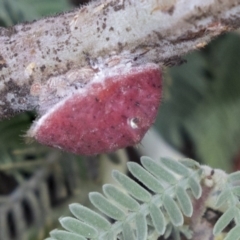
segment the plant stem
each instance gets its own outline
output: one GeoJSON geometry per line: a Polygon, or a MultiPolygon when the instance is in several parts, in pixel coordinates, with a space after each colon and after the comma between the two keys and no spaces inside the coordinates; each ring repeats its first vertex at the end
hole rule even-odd
{"type": "Polygon", "coordinates": [[[7,29],[0,27],[0,118],[8,117],[21,111],[36,109],[43,112],[60,100],[72,93],[76,82],[86,84],[100,68],[108,67],[110,69],[116,64],[129,61],[137,66],[151,61],[160,65],[174,65],[182,62],[180,57],[190,51],[203,47],[214,37],[224,32],[240,27],[240,0],[230,0],[226,1],[218,0],[170,0],[144,0],[140,1],[128,0],[97,0],[76,10],[30,23],[17,25],[7,29]]]}

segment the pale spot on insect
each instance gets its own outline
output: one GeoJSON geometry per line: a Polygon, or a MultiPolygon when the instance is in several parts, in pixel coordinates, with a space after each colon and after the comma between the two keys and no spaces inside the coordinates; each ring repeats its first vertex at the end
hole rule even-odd
{"type": "Polygon", "coordinates": [[[128,123],[132,129],[137,129],[138,127],[139,120],[136,116],[135,118],[128,119],[128,123]]]}
{"type": "Polygon", "coordinates": [[[24,73],[27,78],[29,78],[33,73],[36,66],[36,63],[32,62],[30,64],[29,63],[25,69],[24,73]]]}

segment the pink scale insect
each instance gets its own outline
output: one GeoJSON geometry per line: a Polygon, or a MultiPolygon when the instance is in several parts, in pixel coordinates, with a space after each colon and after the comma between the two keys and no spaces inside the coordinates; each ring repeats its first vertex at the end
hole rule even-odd
{"type": "Polygon", "coordinates": [[[162,75],[161,70],[157,64],[145,64],[138,66],[117,64],[117,66],[108,68],[103,68],[90,77],[93,78],[83,87],[75,90],[70,94],[45,112],[33,125],[28,132],[28,136],[33,137],[39,142],[46,145],[59,148],[76,154],[85,155],[94,155],[104,153],[112,152],[118,149],[134,145],[139,143],[155,120],[160,103],[162,91],[162,75]]]}

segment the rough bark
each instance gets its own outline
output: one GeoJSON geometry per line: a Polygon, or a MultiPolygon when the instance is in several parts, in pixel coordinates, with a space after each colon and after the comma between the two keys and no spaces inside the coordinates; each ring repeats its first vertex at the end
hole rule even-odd
{"type": "Polygon", "coordinates": [[[139,1],[131,0],[98,0],[73,11],[26,24],[20,24],[7,29],[0,27],[0,118],[8,117],[20,111],[36,109],[43,113],[61,99],[73,93],[75,88],[80,87],[90,81],[97,72],[104,68],[112,69],[119,64],[123,65],[127,64],[138,65],[149,62],[156,63],[160,65],[171,65],[178,64],[182,55],[192,50],[202,48],[214,37],[226,31],[238,28],[240,24],[240,0],[143,0],[139,1]]]}

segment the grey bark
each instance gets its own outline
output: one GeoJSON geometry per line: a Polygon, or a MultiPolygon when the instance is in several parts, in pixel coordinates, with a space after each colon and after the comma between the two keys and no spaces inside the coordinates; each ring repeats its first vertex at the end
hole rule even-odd
{"type": "Polygon", "coordinates": [[[73,93],[75,88],[80,86],[91,80],[94,74],[101,68],[107,68],[111,71],[112,66],[129,61],[135,65],[139,65],[151,62],[156,63],[160,66],[178,64],[182,56],[190,51],[204,47],[210,40],[221,33],[235,29],[240,26],[240,0],[144,0],[140,1],[128,0],[98,0],[73,11],[26,24],[21,24],[8,28],[0,28],[0,118],[9,117],[21,111],[36,109],[42,113],[49,109],[54,104],[73,93]]]}

